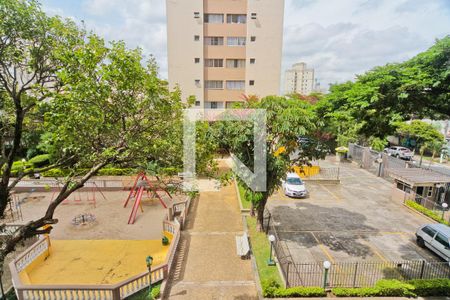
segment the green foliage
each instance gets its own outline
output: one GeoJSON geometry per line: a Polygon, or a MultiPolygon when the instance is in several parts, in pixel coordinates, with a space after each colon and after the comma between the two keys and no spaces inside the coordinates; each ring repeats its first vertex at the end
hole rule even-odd
{"type": "MultiPolygon", "coordinates": [[[[266,164],[266,191],[260,192],[255,192],[248,187],[241,181],[242,186],[246,189],[245,200],[250,200],[258,210],[258,218],[262,218],[262,214],[268,197],[281,186],[281,180],[290,169],[292,165],[299,164],[304,164],[309,160],[314,158],[323,157],[325,153],[320,153],[314,149],[302,152],[296,161],[291,161],[289,155],[295,152],[298,148],[298,138],[314,132],[320,122],[316,119],[311,105],[305,102],[294,99],[282,97],[269,96],[264,98],[259,101],[249,101],[243,104],[242,108],[247,109],[261,109],[265,111],[267,118],[267,133],[266,140],[261,142],[266,144],[267,153],[266,164]],[[276,151],[282,147],[286,150],[278,155],[276,151]]],[[[245,165],[253,171],[254,163],[253,124],[252,120],[244,121],[223,121],[215,122],[213,126],[215,139],[220,142],[219,147],[233,154],[245,165]]]]}
{"type": "Polygon", "coordinates": [[[70,172],[69,170],[65,170],[57,168],[55,168],[42,172],[41,176],[42,175],[44,177],[64,177],[68,176],[70,172]]]}
{"type": "Polygon", "coordinates": [[[321,287],[302,287],[282,288],[279,283],[273,280],[266,280],[262,282],[262,288],[264,297],[273,298],[278,298],[301,297],[325,297],[327,292],[321,287]]]}
{"type": "Polygon", "coordinates": [[[126,298],[126,300],[150,300],[157,299],[160,297],[161,293],[160,288],[161,290],[161,284],[158,284],[152,287],[151,296],[150,296],[148,292],[148,288],[146,288],[135,294],[131,296],[126,298]]]}
{"type": "Polygon", "coordinates": [[[388,142],[386,139],[382,139],[377,137],[371,137],[369,140],[370,145],[372,148],[373,149],[380,152],[383,151],[386,146],[387,146],[388,142]]]}
{"type": "Polygon", "coordinates": [[[108,168],[103,168],[95,175],[102,176],[117,176],[134,175],[136,174],[136,170],[132,168],[122,168],[106,167],[108,168]]]}
{"type": "Polygon", "coordinates": [[[335,296],[340,297],[401,297],[433,296],[450,296],[450,279],[418,279],[416,280],[411,280],[404,282],[396,280],[381,280],[376,283],[375,287],[351,288],[333,288],[332,292],[335,296]]]}
{"type": "Polygon", "coordinates": [[[438,141],[443,141],[444,137],[433,125],[419,120],[413,120],[412,122],[408,123],[405,122],[399,123],[396,131],[399,135],[414,138],[417,142],[422,144],[426,143],[430,143],[438,141]]]}
{"type": "Polygon", "coordinates": [[[50,162],[50,155],[48,154],[40,154],[42,155],[38,155],[28,160],[28,163],[32,164],[34,167],[39,168],[37,167],[42,167],[49,164],[50,162]]]}
{"type": "Polygon", "coordinates": [[[398,122],[406,120],[412,117],[421,118],[428,117],[434,119],[438,118],[445,119],[450,116],[450,53],[450,35],[438,41],[430,49],[403,63],[396,63],[374,68],[366,73],[358,76],[356,81],[333,85],[327,95],[317,103],[315,110],[320,118],[325,121],[326,126],[322,129],[333,134],[341,145],[356,141],[367,142],[368,138],[373,137],[383,139],[387,136],[395,133],[398,122]]]}
{"type": "Polygon", "coordinates": [[[414,293],[419,296],[450,296],[450,279],[419,279],[406,281],[410,284],[414,286],[414,293]]]}
{"type": "Polygon", "coordinates": [[[267,266],[267,260],[270,254],[270,244],[267,237],[265,233],[257,230],[256,225],[257,222],[255,218],[247,217],[246,219],[248,227],[250,239],[252,247],[252,251],[256,261],[259,277],[262,283],[276,283],[279,287],[282,282],[277,266],[267,266]]]}
{"type": "Polygon", "coordinates": [[[243,184],[238,183],[239,194],[240,196],[242,207],[245,209],[250,209],[251,207],[251,200],[249,199],[247,199],[246,194],[247,196],[246,189],[241,185],[243,184]]]}
{"type": "Polygon", "coordinates": [[[442,215],[426,208],[422,206],[414,201],[410,200],[407,200],[405,203],[407,206],[412,208],[417,211],[438,222],[446,225],[450,225],[449,222],[443,219],[442,220],[442,215]]]}

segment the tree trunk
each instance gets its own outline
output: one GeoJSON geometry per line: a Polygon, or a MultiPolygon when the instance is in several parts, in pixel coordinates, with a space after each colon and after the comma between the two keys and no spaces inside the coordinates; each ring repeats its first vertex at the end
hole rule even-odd
{"type": "Polygon", "coordinates": [[[267,197],[265,197],[259,201],[257,208],[257,228],[261,231],[263,231],[263,227],[265,206],[267,201],[267,197]]]}
{"type": "Polygon", "coordinates": [[[3,183],[0,183],[0,208],[1,216],[5,217],[4,216],[4,213],[6,209],[10,199],[9,200],[10,194],[9,196],[8,185],[4,186],[3,183]]]}

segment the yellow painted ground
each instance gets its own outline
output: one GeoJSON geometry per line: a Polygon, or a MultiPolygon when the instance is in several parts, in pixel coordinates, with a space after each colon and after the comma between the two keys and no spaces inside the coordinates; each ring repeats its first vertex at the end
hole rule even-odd
{"type": "Polygon", "coordinates": [[[161,240],[51,240],[51,246],[50,255],[44,261],[32,266],[21,272],[20,276],[24,283],[41,284],[113,284],[121,281],[129,277],[146,271],[146,258],[149,254],[154,258],[153,266],[158,266],[164,262],[169,246],[163,246],[161,240]]]}

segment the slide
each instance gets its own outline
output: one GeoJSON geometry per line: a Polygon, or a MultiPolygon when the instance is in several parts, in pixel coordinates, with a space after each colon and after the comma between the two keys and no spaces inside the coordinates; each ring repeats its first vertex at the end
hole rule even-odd
{"type": "Polygon", "coordinates": [[[135,219],[137,214],[144,191],[144,187],[141,186],[137,192],[137,195],[128,221],[128,224],[134,224],[135,219]]]}

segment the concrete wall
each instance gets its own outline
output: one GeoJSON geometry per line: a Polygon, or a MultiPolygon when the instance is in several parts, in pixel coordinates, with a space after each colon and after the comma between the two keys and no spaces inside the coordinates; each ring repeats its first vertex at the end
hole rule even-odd
{"type": "Polygon", "coordinates": [[[203,107],[203,63],[204,59],[203,54],[203,0],[166,0],[167,11],[168,57],[168,69],[169,85],[171,89],[175,88],[178,84],[181,88],[183,101],[193,94],[203,107]],[[194,12],[198,12],[200,17],[194,19],[194,12]],[[194,42],[194,35],[199,35],[199,40],[194,42]],[[201,62],[195,63],[194,58],[199,58],[201,62]],[[195,85],[195,80],[200,80],[200,85],[195,85]]]}

